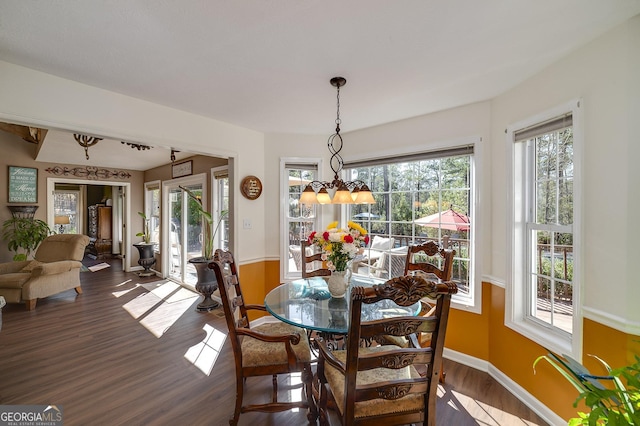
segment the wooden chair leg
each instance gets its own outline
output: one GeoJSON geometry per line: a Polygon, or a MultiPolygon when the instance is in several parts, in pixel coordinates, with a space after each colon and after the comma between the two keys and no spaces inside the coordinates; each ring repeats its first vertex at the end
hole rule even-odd
{"type": "Polygon", "coordinates": [[[75,290],[77,294],[82,294],[82,289],[79,285],[78,287],[75,287],[75,290]]]}
{"type": "Polygon", "coordinates": [[[444,365],[442,364],[440,369],[439,382],[441,384],[445,384],[445,378],[446,374],[444,370],[444,365]]]}
{"type": "Polygon", "coordinates": [[[29,311],[34,310],[36,306],[37,300],[37,298],[33,299],[27,300],[25,302],[26,309],[29,311]]]}

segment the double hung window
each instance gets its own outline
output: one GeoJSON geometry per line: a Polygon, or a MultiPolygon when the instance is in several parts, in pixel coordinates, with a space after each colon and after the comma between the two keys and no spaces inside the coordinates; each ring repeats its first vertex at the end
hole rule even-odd
{"type": "Polygon", "coordinates": [[[508,131],[508,141],[512,154],[512,216],[513,224],[511,228],[512,257],[512,281],[508,287],[510,295],[507,301],[507,325],[549,348],[558,351],[576,353],[575,336],[579,326],[576,313],[578,308],[577,263],[579,257],[576,226],[578,213],[576,197],[579,182],[576,178],[579,162],[579,144],[574,123],[576,106],[559,114],[519,124],[508,131]]]}
{"type": "Polygon", "coordinates": [[[302,258],[301,247],[301,242],[314,230],[320,229],[317,211],[318,205],[304,205],[300,203],[300,196],[307,183],[317,179],[318,162],[287,161],[283,158],[281,170],[283,170],[282,181],[284,199],[282,205],[282,211],[284,235],[282,259],[286,259],[283,263],[283,278],[292,279],[301,277],[302,258]]]}

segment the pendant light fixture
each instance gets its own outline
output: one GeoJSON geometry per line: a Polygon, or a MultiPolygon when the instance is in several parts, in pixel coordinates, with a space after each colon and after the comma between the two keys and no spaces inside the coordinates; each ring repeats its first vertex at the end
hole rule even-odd
{"type": "Polygon", "coordinates": [[[337,102],[336,133],[329,137],[327,145],[331,155],[330,164],[331,168],[334,173],[334,178],[332,182],[322,181],[311,181],[305,188],[301,195],[300,202],[303,204],[374,204],[375,201],[369,188],[364,182],[359,180],[351,181],[344,181],[339,177],[343,167],[343,160],[340,154],[343,146],[343,140],[340,134],[340,88],[346,84],[346,79],[342,77],[335,77],[330,80],[331,85],[337,88],[337,102]],[[333,196],[329,195],[329,190],[333,191],[333,196]]]}

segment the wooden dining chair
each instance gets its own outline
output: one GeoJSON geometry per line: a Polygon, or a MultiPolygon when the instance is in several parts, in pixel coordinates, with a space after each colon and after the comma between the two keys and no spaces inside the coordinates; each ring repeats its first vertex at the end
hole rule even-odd
{"type": "MultiPolygon", "coordinates": [[[[413,274],[419,274],[427,279],[432,278],[437,278],[442,281],[450,281],[452,278],[452,273],[453,259],[456,253],[454,250],[440,248],[438,244],[434,241],[430,240],[422,244],[410,246],[407,252],[404,269],[404,275],[413,274]]],[[[431,339],[431,333],[419,333],[404,337],[393,336],[388,334],[378,336],[377,341],[381,344],[394,344],[403,347],[418,347],[429,346],[431,339]]],[[[435,310],[435,303],[422,299],[421,306],[420,316],[431,316],[435,310]]],[[[446,374],[442,366],[439,377],[440,383],[445,383],[446,374]]]]}
{"type": "Polygon", "coordinates": [[[347,340],[347,349],[330,351],[325,341],[318,340],[319,353],[317,371],[319,383],[319,416],[321,425],[328,425],[327,405],[332,404],[336,409],[342,425],[370,424],[390,425],[416,423],[422,422],[426,425],[435,425],[437,388],[449,312],[451,295],[457,292],[456,283],[428,281],[418,276],[401,276],[371,287],[353,287],[351,291],[350,308],[350,323],[347,340]],[[361,309],[363,304],[375,303],[384,299],[390,299],[400,306],[410,306],[424,297],[429,297],[436,300],[436,308],[433,315],[425,317],[418,316],[398,317],[369,321],[361,321],[361,309]],[[433,336],[428,346],[416,348],[390,345],[363,347],[360,342],[372,339],[381,334],[390,334],[396,336],[407,336],[417,332],[430,332],[433,336]]]}
{"type": "Polygon", "coordinates": [[[301,270],[302,272],[302,278],[307,278],[321,276],[331,276],[331,271],[326,268],[322,268],[322,252],[313,252],[313,248],[305,241],[301,241],[302,266],[301,270]]]}
{"type": "MultiPolygon", "coordinates": [[[[442,248],[432,239],[422,244],[410,246],[407,253],[404,274],[417,273],[426,274],[427,278],[431,273],[443,281],[450,281],[452,278],[453,262],[456,252],[455,250],[442,248]]],[[[431,337],[431,333],[422,333],[410,337],[409,341],[405,340],[405,345],[408,344],[424,346],[429,344],[431,337]]],[[[425,316],[432,315],[435,308],[433,304],[425,300],[421,300],[422,306],[420,315],[425,316]]],[[[440,383],[445,383],[446,375],[443,365],[439,377],[440,383]]]]}
{"type": "Polygon", "coordinates": [[[266,311],[265,306],[245,304],[243,298],[235,261],[232,252],[217,250],[209,267],[214,270],[217,280],[235,361],[236,379],[236,402],[233,416],[229,422],[232,426],[237,424],[241,413],[253,411],[276,412],[297,408],[308,409],[307,417],[310,424],[316,424],[317,412],[312,398],[312,385],[311,354],[305,330],[282,322],[270,322],[251,328],[248,317],[249,310],[266,311]],[[244,384],[247,378],[256,376],[272,376],[272,388],[271,401],[263,404],[243,405],[244,384]],[[303,397],[301,401],[283,402],[278,401],[277,375],[288,374],[301,371],[303,397]]]}
{"type": "Polygon", "coordinates": [[[430,240],[422,244],[409,246],[405,262],[404,274],[406,275],[413,271],[421,271],[427,274],[433,274],[441,280],[446,281],[450,281],[452,277],[453,261],[456,252],[455,250],[442,248],[434,240],[430,240]]]}

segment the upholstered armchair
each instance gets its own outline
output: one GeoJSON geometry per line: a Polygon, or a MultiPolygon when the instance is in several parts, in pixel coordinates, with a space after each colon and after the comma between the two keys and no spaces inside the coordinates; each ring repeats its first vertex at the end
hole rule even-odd
{"type": "Polygon", "coordinates": [[[47,237],[40,245],[35,254],[35,260],[0,263],[0,293],[5,299],[7,303],[19,303],[24,302],[28,310],[35,309],[37,299],[47,297],[74,288],[78,294],[82,293],[80,278],[81,261],[84,255],[85,248],[89,242],[89,237],[85,235],[71,234],[59,234],[47,237]]]}

